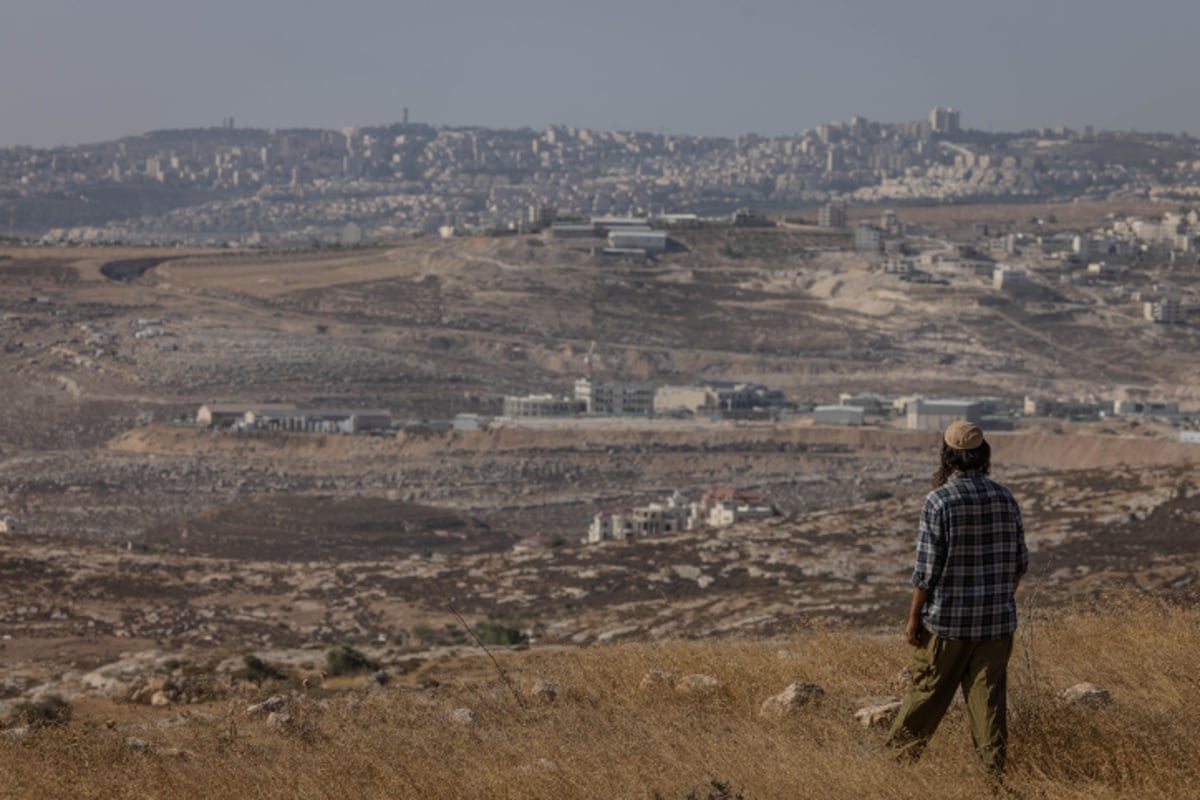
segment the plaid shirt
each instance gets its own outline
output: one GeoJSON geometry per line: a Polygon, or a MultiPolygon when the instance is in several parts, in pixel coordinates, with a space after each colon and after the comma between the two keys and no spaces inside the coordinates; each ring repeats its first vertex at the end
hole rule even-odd
{"type": "Polygon", "coordinates": [[[1028,570],[1028,555],[1019,507],[1007,488],[977,472],[954,473],[944,485],[929,492],[921,512],[913,584],[929,593],[921,615],[924,626],[940,638],[975,641],[1005,638],[1013,634],[1017,624],[1014,581],[1028,570]]]}

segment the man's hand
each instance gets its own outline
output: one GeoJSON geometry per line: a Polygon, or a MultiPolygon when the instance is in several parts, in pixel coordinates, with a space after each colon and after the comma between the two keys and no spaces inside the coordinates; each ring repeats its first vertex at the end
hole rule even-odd
{"type": "Polygon", "coordinates": [[[921,640],[923,629],[919,618],[910,618],[905,628],[905,635],[908,643],[914,647],[920,647],[922,643],[921,640]]]}
{"type": "Polygon", "coordinates": [[[905,635],[909,644],[915,647],[920,647],[922,643],[923,628],[921,624],[921,612],[929,594],[925,590],[914,587],[908,620],[905,629],[905,635]]]}

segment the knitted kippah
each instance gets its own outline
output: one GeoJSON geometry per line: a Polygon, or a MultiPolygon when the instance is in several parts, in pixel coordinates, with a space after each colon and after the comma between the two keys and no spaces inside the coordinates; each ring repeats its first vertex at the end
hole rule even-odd
{"type": "Polygon", "coordinates": [[[979,427],[972,423],[962,420],[956,420],[947,427],[944,436],[944,441],[949,447],[960,450],[973,450],[980,446],[984,439],[983,433],[979,427]]]}

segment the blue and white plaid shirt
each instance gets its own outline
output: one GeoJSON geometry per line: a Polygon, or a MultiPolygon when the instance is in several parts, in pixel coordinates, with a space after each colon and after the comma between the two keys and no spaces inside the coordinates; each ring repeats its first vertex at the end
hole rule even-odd
{"type": "Polygon", "coordinates": [[[1013,596],[1015,581],[1029,568],[1020,509],[1008,489],[977,472],[956,472],[941,486],[928,493],[921,513],[913,585],[929,592],[922,614],[923,626],[941,638],[976,641],[1006,638],[1014,633],[1017,624],[1016,605],[1013,596]]]}

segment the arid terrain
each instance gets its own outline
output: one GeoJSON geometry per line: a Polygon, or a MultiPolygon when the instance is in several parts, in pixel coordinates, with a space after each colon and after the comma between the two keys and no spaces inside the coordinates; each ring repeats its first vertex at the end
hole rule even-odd
{"type": "MultiPolygon", "coordinates": [[[[1194,325],[1152,326],[1129,301],[1044,264],[1031,272],[1043,290],[1027,300],[998,292],[987,277],[952,273],[936,284],[905,283],[855,254],[820,252],[829,235],[782,227],[770,230],[706,229],[677,232],[674,251],[650,261],[599,260],[578,245],[536,237],[406,240],[384,248],[296,253],[20,248],[0,250],[0,367],[7,376],[0,411],[0,512],[20,521],[21,531],[0,534],[0,624],[4,709],[41,695],[128,700],[169,662],[215,663],[227,692],[242,654],[257,653],[297,674],[318,668],[331,646],[350,644],[415,685],[441,660],[478,649],[461,627],[486,622],[528,635],[531,649],[732,637],[768,640],[821,626],[878,636],[893,631],[905,609],[915,518],[935,462],[937,435],[905,430],[899,417],[871,419],[865,428],[818,427],[801,413],[772,422],[695,419],[497,420],[489,430],[364,436],[212,430],[191,423],[204,402],[249,401],[389,409],[397,420],[445,420],[460,412],[498,413],[503,394],[567,393],[581,375],[682,384],[700,380],[748,380],[784,390],[796,403],[832,403],[842,391],[999,398],[1019,411],[1023,395],[1158,399],[1200,412],[1200,338],[1194,325]],[[781,513],[770,520],[634,541],[584,545],[586,526],[599,510],[700,493],[720,483],[759,490],[781,513]]],[[[1179,443],[1178,429],[1152,420],[1071,421],[1019,418],[1014,430],[994,433],[995,475],[1012,487],[1024,510],[1034,565],[1022,601],[1041,610],[1063,607],[1114,592],[1142,593],[1190,605],[1200,561],[1193,531],[1200,516],[1199,446],[1179,443]]],[[[1195,265],[1163,264],[1132,273],[1129,286],[1195,285],[1195,265]]],[[[220,694],[216,683],[171,697],[169,703],[207,702],[220,694]]],[[[1045,207],[998,209],[1017,220],[1046,212],[1045,207]]],[[[1089,210],[1074,206],[1057,216],[1073,220],[1089,210]]]]}

